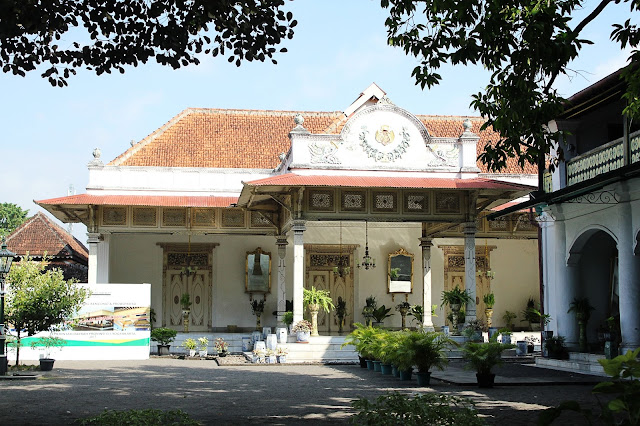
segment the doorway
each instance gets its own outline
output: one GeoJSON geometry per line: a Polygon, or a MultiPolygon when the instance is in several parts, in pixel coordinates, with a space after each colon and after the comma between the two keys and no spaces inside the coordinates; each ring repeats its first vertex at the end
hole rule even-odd
{"type": "MultiPolygon", "coordinates": [[[[346,302],[346,310],[343,331],[348,333],[353,327],[354,318],[353,305],[354,294],[353,277],[354,271],[353,254],[357,245],[305,245],[305,252],[307,269],[305,279],[305,288],[310,289],[312,285],[317,289],[328,290],[335,306],[340,298],[346,302]],[[348,273],[339,274],[334,271],[334,266],[341,265],[349,268],[348,273]]],[[[318,315],[318,329],[320,333],[337,333],[339,329],[339,321],[336,313],[333,309],[329,314],[321,310],[318,315]]],[[[306,310],[304,316],[309,316],[306,310]]]]}

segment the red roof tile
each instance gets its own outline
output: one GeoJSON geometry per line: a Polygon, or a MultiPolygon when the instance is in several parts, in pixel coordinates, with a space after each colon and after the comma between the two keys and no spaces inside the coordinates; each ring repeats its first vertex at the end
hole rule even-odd
{"type": "Polygon", "coordinates": [[[228,207],[233,203],[237,203],[238,197],[218,196],[160,196],[138,195],[105,195],[79,194],[77,195],[34,201],[39,205],[45,206],[48,205],[123,205],[160,207],[164,206],[177,207],[228,207]]]}
{"type": "Polygon", "coordinates": [[[272,177],[248,182],[248,186],[315,186],[338,187],[361,187],[384,188],[422,188],[445,189],[488,189],[511,190],[529,190],[536,189],[531,186],[482,178],[467,179],[445,178],[390,177],[362,176],[337,176],[315,175],[300,175],[293,173],[288,173],[272,177]]]}
{"type": "Polygon", "coordinates": [[[59,258],[75,258],[86,265],[88,260],[88,251],[85,246],[65,230],[56,224],[43,213],[38,212],[10,234],[7,238],[7,243],[8,249],[21,256],[25,256],[28,252],[31,256],[40,257],[46,254],[54,259],[59,258]]]}
{"type": "MultiPolygon", "coordinates": [[[[280,163],[279,154],[288,151],[290,146],[289,133],[295,126],[293,119],[298,112],[289,111],[223,110],[217,109],[186,109],[163,126],[111,162],[110,165],[129,166],[189,167],[274,169],[280,163]]],[[[300,112],[304,118],[304,127],[313,133],[321,133],[343,114],[339,112],[300,112]]]]}

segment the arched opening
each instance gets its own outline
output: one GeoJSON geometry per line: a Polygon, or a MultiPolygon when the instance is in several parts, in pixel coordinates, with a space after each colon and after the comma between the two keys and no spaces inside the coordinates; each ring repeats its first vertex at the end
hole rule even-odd
{"type": "MultiPolygon", "coordinates": [[[[581,234],[576,240],[571,248],[569,262],[573,260],[579,271],[578,284],[573,297],[580,298],[587,297],[589,302],[595,309],[592,313],[587,324],[587,337],[589,344],[589,350],[599,352],[604,349],[605,333],[611,325],[619,325],[618,266],[618,256],[617,243],[609,233],[600,229],[589,229],[581,234]],[[615,320],[613,324],[606,320],[612,316],[615,320]]],[[[573,299],[565,301],[567,310],[573,299]]]]}

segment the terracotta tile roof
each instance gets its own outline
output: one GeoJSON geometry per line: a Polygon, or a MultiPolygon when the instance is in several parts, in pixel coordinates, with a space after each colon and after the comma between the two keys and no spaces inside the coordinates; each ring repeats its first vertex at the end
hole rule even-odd
{"type": "MultiPolygon", "coordinates": [[[[295,126],[293,119],[298,112],[291,111],[225,110],[217,109],[186,109],[163,126],[132,147],[109,164],[123,166],[198,167],[225,168],[247,168],[270,169],[277,167],[280,162],[278,155],[289,150],[290,144],[288,134],[295,126]]],[[[300,112],[304,118],[304,127],[313,133],[321,133],[343,114],[339,112],[300,112]]]]}
{"type": "Polygon", "coordinates": [[[54,260],[62,258],[68,259],[75,258],[75,260],[86,265],[88,261],[88,251],[85,246],[65,230],[56,224],[43,213],[38,212],[10,234],[7,238],[7,243],[8,249],[21,256],[25,256],[27,252],[34,257],[39,257],[43,256],[45,252],[54,260]]]}
{"type": "Polygon", "coordinates": [[[43,206],[52,205],[56,205],[60,206],[65,205],[108,205],[145,206],[160,207],[164,206],[177,207],[228,207],[233,203],[237,203],[238,197],[218,196],[160,196],[138,195],[105,195],[79,194],[76,195],[36,201],[37,204],[43,206]]]}
{"type": "Polygon", "coordinates": [[[361,176],[337,176],[315,175],[300,175],[293,173],[288,173],[245,183],[249,186],[311,186],[389,188],[423,188],[446,189],[491,189],[520,191],[525,190],[529,191],[536,188],[525,185],[483,178],[466,179],[446,178],[391,177],[361,176]]]}
{"type": "MultiPolygon", "coordinates": [[[[293,118],[299,112],[304,118],[304,127],[314,134],[339,134],[348,120],[342,112],[326,112],[202,109],[190,108],[183,111],[164,125],[108,164],[120,166],[196,167],[273,169],[280,164],[278,155],[290,149],[288,134],[294,127],[293,118]]],[[[469,118],[473,124],[472,131],[481,137],[476,150],[481,154],[485,145],[497,140],[499,135],[491,129],[478,131],[484,120],[478,117],[417,115],[427,128],[430,135],[437,137],[458,137],[463,131],[462,121],[469,118]]],[[[528,165],[523,171],[514,159],[509,159],[506,169],[500,173],[537,174],[536,166],[528,165]]],[[[486,166],[478,160],[477,164],[481,171],[487,172],[486,166]]]]}

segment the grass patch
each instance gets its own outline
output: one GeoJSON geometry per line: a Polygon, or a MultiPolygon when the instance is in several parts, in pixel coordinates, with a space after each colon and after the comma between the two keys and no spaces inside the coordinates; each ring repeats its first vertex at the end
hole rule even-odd
{"type": "Polygon", "coordinates": [[[198,426],[202,424],[190,418],[189,415],[181,410],[174,410],[166,411],[155,409],[145,409],[143,410],[129,410],[125,411],[107,410],[97,416],[89,418],[77,420],[76,424],[83,425],[116,426],[154,426],[158,425],[193,426],[198,426]]]}

